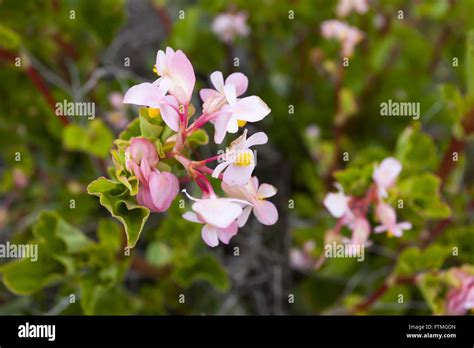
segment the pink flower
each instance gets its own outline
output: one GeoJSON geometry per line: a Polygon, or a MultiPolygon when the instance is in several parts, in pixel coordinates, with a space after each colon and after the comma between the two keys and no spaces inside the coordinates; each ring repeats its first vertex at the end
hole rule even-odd
{"type": "Polygon", "coordinates": [[[117,92],[113,92],[108,95],[109,104],[110,103],[114,109],[121,109],[123,106],[123,96],[121,93],[117,92]]]}
{"type": "Polygon", "coordinates": [[[215,194],[211,194],[209,197],[202,199],[195,198],[189,195],[183,190],[189,198],[196,202],[192,205],[193,212],[187,212],[183,214],[183,218],[189,221],[199,223],[204,225],[201,231],[202,238],[209,246],[214,247],[218,245],[220,240],[223,244],[228,244],[230,240],[238,231],[236,220],[242,213],[242,209],[241,204],[249,204],[247,202],[236,199],[226,198],[218,198],[215,194]]]}
{"type": "Polygon", "coordinates": [[[232,142],[229,148],[227,149],[224,161],[216,166],[212,174],[213,177],[218,178],[221,172],[225,170],[223,177],[223,182],[230,186],[243,186],[247,184],[255,167],[255,156],[250,148],[251,146],[264,144],[269,140],[265,133],[261,132],[256,133],[248,138],[246,138],[247,130],[245,130],[241,136],[232,142]]]}
{"type": "Polygon", "coordinates": [[[333,217],[340,218],[344,216],[348,216],[352,215],[348,204],[350,198],[345,195],[342,185],[336,182],[335,186],[339,189],[337,193],[328,193],[324,199],[323,203],[326,208],[331,214],[333,217]]]}
{"type": "Polygon", "coordinates": [[[339,0],[339,2],[336,11],[338,17],[345,17],[353,11],[358,12],[356,13],[362,14],[366,13],[368,10],[368,1],[366,0],[339,0]]]}
{"type": "Polygon", "coordinates": [[[446,314],[451,315],[462,315],[466,314],[469,309],[474,309],[474,276],[460,270],[455,270],[454,273],[460,284],[460,286],[452,289],[447,293],[446,302],[446,314]]]}
{"type": "Polygon", "coordinates": [[[265,225],[272,225],[276,223],[278,219],[278,212],[274,204],[264,199],[274,196],[277,191],[274,186],[264,183],[259,186],[258,179],[257,177],[252,177],[246,185],[241,187],[233,187],[228,185],[224,182],[222,182],[222,188],[226,194],[231,197],[240,199],[248,202],[252,205],[248,205],[244,208],[242,213],[237,220],[238,227],[241,227],[245,225],[251,212],[253,212],[258,221],[265,225]]]}
{"type": "Polygon", "coordinates": [[[193,67],[191,63],[184,53],[180,50],[175,51],[168,46],[165,53],[162,49],[158,51],[156,59],[156,68],[157,74],[162,77],[158,80],[160,84],[165,90],[169,90],[172,95],[174,95],[181,104],[187,104],[190,102],[195,83],[195,76],[193,67]]]}
{"type": "Polygon", "coordinates": [[[211,89],[205,88],[200,90],[200,95],[203,102],[203,111],[209,114],[220,110],[227,102],[224,87],[230,85],[234,85],[236,92],[237,98],[246,92],[248,85],[248,78],[244,74],[237,72],[229,75],[224,82],[223,75],[221,71],[215,71],[210,75],[210,79],[215,89],[211,89]]]}
{"type": "Polygon", "coordinates": [[[241,13],[233,14],[227,13],[219,14],[214,20],[212,24],[212,29],[215,34],[220,38],[220,40],[226,43],[230,43],[234,41],[236,37],[244,37],[248,35],[250,31],[246,23],[247,17],[245,13],[239,12],[241,13]]]}
{"type": "Polygon", "coordinates": [[[158,169],[154,168],[158,162],[159,158],[155,145],[147,139],[141,138],[132,138],[130,142],[130,146],[126,149],[125,154],[126,160],[125,164],[128,171],[132,172],[139,179],[139,190],[137,196],[138,203],[148,208],[154,212],[162,212],[168,209],[174,199],[179,191],[179,184],[178,180],[172,173],[166,172],[160,172],[158,169]]]}
{"type": "Polygon", "coordinates": [[[15,168],[14,168],[12,173],[13,175],[13,180],[15,187],[20,188],[20,189],[25,188],[28,184],[28,177],[27,177],[22,169],[17,167],[15,168]]]}
{"type": "Polygon", "coordinates": [[[369,236],[371,231],[371,227],[367,219],[363,216],[358,216],[348,225],[352,231],[352,237],[349,243],[355,245],[367,245],[369,236]]]}
{"type": "Polygon", "coordinates": [[[315,263],[314,259],[311,255],[312,251],[316,248],[314,241],[308,241],[304,243],[304,244],[302,249],[292,248],[290,251],[289,260],[290,258],[290,266],[295,269],[299,270],[304,271],[308,270],[314,267],[315,263]]]}
{"type": "Polygon", "coordinates": [[[403,222],[397,223],[397,220],[395,210],[389,205],[383,202],[379,202],[376,207],[376,215],[378,219],[382,225],[375,227],[374,232],[379,233],[386,231],[388,232],[389,236],[393,236],[400,237],[403,235],[403,230],[408,230],[412,228],[411,222],[403,222]]]}
{"type": "Polygon", "coordinates": [[[143,183],[148,181],[147,179],[151,172],[151,167],[155,167],[159,160],[159,157],[157,152],[156,147],[152,142],[144,138],[135,137],[130,140],[130,146],[126,149],[125,154],[125,165],[127,170],[132,173],[143,183]]]}
{"type": "Polygon", "coordinates": [[[178,102],[174,96],[166,95],[167,90],[160,85],[160,80],[157,80],[152,83],[143,83],[131,87],[126,93],[124,97],[123,102],[127,104],[132,104],[151,107],[160,109],[161,115],[165,123],[174,131],[178,131],[179,127],[178,102]]]}
{"type": "Polygon", "coordinates": [[[396,159],[392,157],[388,157],[381,162],[379,166],[375,168],[372,177],[375,182],[377,186],[378,192],[379,197],[387,197],[387,190],[395,184],[396,180],[402,169],[401,163],[396,159]]]}
{"type": "Polygon", "coordinates": [[[239,126],[244,126],[246,122],[256,122],[261,120],[271,112],[268,107],[258,96],[251,96],[238,99],[237,97],[245,93],[248,85],[248,80],[246,76],[240,73],[235,73],[228,76],[224,83],[222,72],[216,71],[210,77],[213,84],[216,90],[208,89],[204,89],[200,91],[200,95],[204,103],[204,111],[209,113],[221,110],[222,112],[214,121],[215,133],[214,140],[218,145],[222,142],[226,133],[237,133],[239,126]]]}
{"type": "Polygon", "coordinates": [[[162,212],[168,209],[179,191],[179,182],[175,175],[169,172],[161,172],[157,169],[155,169],[149,173],[146,182],[140,184],[137,196],[137,200],[139,204],[145,206],[153,212],[162,212]]]}
{"type": "Polygon", "coordinates": [[[330,39],[336,39],[342,44],[342,48],[341,52],[343,56],[347,57],[351,57],[353,53],[355,46],[362,40],[364,36],[363,32],[356,28],[351,26],[346,23],[336,20],[326,20],[321,25],[321,30],[323,37],[330,39]]]}

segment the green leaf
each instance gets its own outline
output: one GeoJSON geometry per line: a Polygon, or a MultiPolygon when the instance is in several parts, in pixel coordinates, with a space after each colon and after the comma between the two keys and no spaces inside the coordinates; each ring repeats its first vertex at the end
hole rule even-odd
{"type": "Polygon", "coordinates": [[[334,176],[339,183],[343,186],[347,194],[356,195],[356,196],[361,195],[365,192],[370,185],[373,169],[374,168],[373,164],[369,164],[364,166],[351,166],[343,170],[337,171],[334,174],[334,176]]]}
{"type": "Polygon", "coordinates": [[[444,84],[440,86],[440,92],[444,102],[446,110],[450,116],[451,120],[454,122],[460,121],[465,113],[465,104],[464,99],[461,93],[458,88],[451,84],[444,84]]]}
{"type": "Polygon", "coordinates": [[[187,139],[188,143],[190,147],[195,147],[208,144],[209,140],[209,137],[206,131],[202,129],[199,129],[191,134],[187,139]]]}
{"type": "Polygon", "coordinates": [[[104,219],[100,219],[98,227],[97,232],[100,243],[102,245],[107,249],[113,251],[111,252],[116,252],[120,249],[122,241],[121,240],[121,231],[118,225],[112,220],[104,219]]]}
{"type": "Polygon", "coordinates": [[[88,193],[98,196],[100,199],[100,204],[106,208],[110,213],[124,225],[127,238],[127,243],[128,247],[134,247],[139,238],[144,225],[150,213],[149,209],[142,206],[138,205],[131,200],[127,193],[127,189],[121,183],[101,177],[90,183],[88,187],[88,193]]]}
{"type": "Polygon", "coordinates": [[[65,253],[69,254],[76,253],[89,246],[93,242],[78,229],[65,222],[56,212],[51,212],[47,211],[40,214],[37,222],[33,228],[33,233],[37,239],[45,244],[48,248],[50,250],[55,253],[65,253]]]}
{"type": "Polygon", "coordinates": [[[210,256],[204,256],[194,260],[176,269],[174,276],[179,284],[184,287],[189,287],[191,283],[197,280],[205,280],[207,281],[221,291],[227,291],[230,285],[227,273],[216,259],[210,256]]]}
{"type": "Polygon", "coordinates": [[[141,133],[144,137],[148,137],[153,139],[157,139],[161,134],[164,128],[161,124],[162,124],[162,120],[160,114],[159,109],[155,109],[145,108],[141,107],[139,110],[140,127],[141,133]]]}
{"type": "Polygon", "coordinates": [[[63,132],[63,144],[66,149],[84,152],[102,158],[108,157],[109,150],[113,141],[113,135],[109,128],[100,120],[96,119],[88,123],[87,128],[74,123],[68,125],[63,132]]]}
{"type": "Polygon", "coordinates": [[[12,292],[19,295],[29,295],[41,290],[41,289],[58,281],[64,276],[66,270],[62,263],[53,259],[47,249],[41,245],[38,245],[38,258],[36,262],[33,262],[29,259],[23,259],[11,262],[1,266],[0,270],[3,274],[3,282],[8,289],[12,292]]]}
{"type": "Polygon", "coordinates": [[[94,279],[88,278],[84,278],[79,282],[81,293],[81,299],[80,303],[85,315],[93,315],[95,311],[95,307],[101,293],[104,289],[104,287],[96,283],[94,279]]]}
{"type": "Polygon", "coordinates": [[[467,34],[466,47],[466,74],[467,94],[470,96],[474,96],[474,30],[470,30],[467,34]]]}
{"type": "Polygon", "coordinates": [[[128,141],[129,140],[134,137],[137,137],[141,135],[140,124],[140,118],[138,117],[135,119],[130,123],[128,125],[119,135],[119,139],[128,141]]]}
{"type": "Polygon", "coordinates": [[[170,46],[174,47],[178,47],[184,51],[188,52],[192,50],[196,44],[198,35],[198,28],[200,16],[200,8],[196,7],[188,7],[186,11],[186,20],[177,21],[174,24],[172,32],[170,38],[170,46]]]}
{"type": "Polygon", "coordinates": [[[410,247],[405,249],[401,254],[398,259],[396,267],[394,271],[396,275],[406,276],[410,276],[422,271],[437,270],[442,266],[446,258],[450,255],[451,251],[450,246],[443,246],[436,244],[434,244],[423,250],[416,247],[410,247]]]}
{"type": "Polygon", "coordinates": [[[414,173],[419,173],[428,171],[432,171],[436,168],[438,161],[438,156],[436,148],[432,138],[424,134],[420,131],[419,126],[415,126],[406,128],[399,138],[396,147],[396,153],[395,157],[399,159],[403,166],[403,174],[414,173]]]}
{"type": "Polygon", "coordinates": [[[0,24],[0,46],[8,50],[16,50],[19,46],[21,42],[20,36],[15,32],[11,29],[5,26],[0,24]]]}
{"type": "Polygon", "coordinates": [[[149,245],[146,251],[146,257],[147,261],[154,265],[158,266],[162,266],[168,263],[171,259],[172,255],[172,251],[166,244],[159,242],[155,241],[149,245]]]}
{"type": "Polygon", "coordinates": [[[111,151],[112,158],[114,165],[115,170],[112,176],[126,187],[132,196],[134,196],[138,193],[139,183],[137,176],[132,175],[126,170],[125,165],[125,160],[124,153],[116,150],[111,151]]]}
{"type": "Polygon", "coordinates": [[[406,202],[406,206],[416,213],[424,218],[436,218],[440,219],[449,217],[451,214],[451,210],[448,205],[441,201],[439,190],[441,181],[438,177],[430,173],[426,173],[417,176],[411,177],[400,182],[398,186],[401,198],[406,202]]]}
{"type": "Polygon", "coordinates": [[[445,287],[443,280],[438,274],[426,273],[417,278],[417,284],[420,291],[427,303],[431,309],[434,315],[440,315],[444,313],[445,304],[444,297],[439,295],[444,291],[445,287]]]}

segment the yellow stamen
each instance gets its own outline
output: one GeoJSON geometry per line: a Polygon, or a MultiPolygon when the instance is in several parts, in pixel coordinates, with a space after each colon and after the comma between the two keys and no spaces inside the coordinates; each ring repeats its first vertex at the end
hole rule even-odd
{"type": "Polygon", "coordinates": [[[395,236],[392,231],[388,230],[387,233],[387,237],[389,238],[393,238],[395,236]]]}
{"type": "Polygon", "coordinates": [[[244,151],[239,151],[236,156],[236,158],[234,162],[235,164],[236,165],[240,167],[247,166],[251,165],[253,162],[253,154],[251,150],[248,149],[244,151]]]}
{"type": "Polygon", "coordinates": [[[156,65],[156,63],[153,67],[153,72],[158,75],[156,65]]]}
{"type": "Polygon", "coordinates": [[[238,121],[238,126],[241,127],[245,126],[247,122],[248,121],[242,120],[238,120],[237,123],[238,121]]]}
{"type": "Polygon", "coordinates": [[[160,114],[160,109],[154,108],[149,108],[148,110],[148,114],[150,118],[155,118],[159,116],[160,114]]]}

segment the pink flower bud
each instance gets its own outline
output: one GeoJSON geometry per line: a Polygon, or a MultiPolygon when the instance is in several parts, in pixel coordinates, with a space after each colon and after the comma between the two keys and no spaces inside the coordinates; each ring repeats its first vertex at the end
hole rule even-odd
{"type": "Polygon", "coordinates": [[[156,169],[150,173],[148,177],[148,183],[140,184],[139,191],[137,195],[137,200],[139,204],[146,207],[153,212],[162,212],[167,210],[178,193],[179,191],[179,181],[174,174],[167,172],[161,172],[156,169]]]}
{"type": "Polygon", "coordinates": [[[146,139],[142,138],[132,138],[130,142],[130,146],[126,149],[125,153],[126,161],[126,169],[134,174],[138,178],[141,183],[148,182],[148,177],[151,173],[151,169],[157,165],[159,158],[155,145],[150,141],[146,139]]]}

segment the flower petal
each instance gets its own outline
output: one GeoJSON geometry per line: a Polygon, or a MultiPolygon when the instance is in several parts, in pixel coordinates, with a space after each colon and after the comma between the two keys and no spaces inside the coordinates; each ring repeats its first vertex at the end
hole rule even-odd
{"type": "Polygon", "coordinates": [[[177,100],[184,104],[190,101],[194,87],[195,83],[195,76],[193,67],[191,63],[184,53],[180,50],[175,52],[175,53],[169,64],[169,77],[174,81],[173,91],[176,92],[180,89],[183,91],[186,99],[184,101],[181,95],[177,100]]]}
{"type": "Polygon", "coordinates": [[[171,96],[166,96],[165,99],[166,104],[161,102],[160,107],[161,115],[163,120],[169,128],[176,132],[179,130],[179,125],[180,123],[179,116],[176,110],[173,106],[177,107],[177,102],[175,98],[171,96]]]}
{"type": "Polygon", "coordinates": [[[202,228],[201,232],[202,238],[206,244],[210,246],[210,247],[214,247],[218,245],[219,244],[218,235],[217,229],[215,227],[208,224],[205,224],[202,228]]]}
{"type": "Polygon", "coordinates": [[[248,78],[243,74],[239,72],[238,72],[230,74],[226,79],[225,82],[226,86],[228,84],[233,84],[235,87],[236,91],[236,95],[239,96],[245,93],[247,89],[248,85],[248,78]]]}
{"type": "Polygon", "coordinates": [[[259,222],[265,225],[271,225],[275,224],[278,219],[278,212],[274,204],[268,201],[262,200],[258,204],[254,206],[253,210],[254,214],[259,222]]]}
{"type": "Polygon", "coordinates": [[[239,217],[242,212],[242,209],[239,204],[231,202],[227,200],[223,199],[209,198],[211,199],[203,199],[194,203],[192,207],[193,210],[202,217],[205,222],[212,225],[220,228],[224,228],[228,227],[231,223],[239,217]]]}
{"type": "Polygon", "coordinates": [[[343,216],[349,209],[347,201],[347,197],[341,192],[336,193],[328,193],[324,199],[323,203],[326,208],[334,217],[339,218],[343,216]]]}
{"type": "Polygon", "coordinates": [[[237,220],[237,223],[238,227],[243,227],[246,223],[252,211],[252,206],[248,206],[244,208],[242,213],[237,220]]]}
{"type": "Polygon", "coordinates": [[[268,136],[263,132],[259,132],[254,134],[247,139],[244,147],[247,148],[251,147],[255,145],[259,145],[266,144],[268,141],[268,136]]]}
{"type": "Polygon", "coordinates": [[[264,183],[258,188],[256,196],[260,199],[264,198],[268,198],[273,196],[277,193],[277,189],[273,186],[269,184],[264,183]]]}
{"type": "Polygon", "coordinates": [[[163,94],[159,87],[155,84],[146,82],[131,87],[125,94],[123,99],[123,103],[128,104],[133,104],[143,106],[148,106],[154,108],[159,108],[159,103],[161,98],[163,94]]]}
{"type": "Polygon", "coordinates": [[[216,119],[214,123],[215,132],[214,137],[214,142],[217,144],[221,144],[227,132],[227,124],[229,123],[230,117],[230,113],[224,113],[219,116],[216,119]]]}
{"type": "Polygon", "coordinates": [[[149,186],[152,200],[158,211],[162,212],[168,209],[179,191],[179,183],[176,177],[172,173],[166,172],[161,173],[156,169],[150,176],[149,186]]]}
{"type": "Polygon", "coordinates": [[[202,223],[198,218],[197,216],[198,215],[193,212],[188,211],[181,216],[186,220],[192,222],[198,223],[202,223]]]}
{"type": "Polygon", "coordinates": [[[216,90],[222,94],[224,94],[224,81],[222,72],[218,71],[215,71],[210,75],[210,79],[212,83],[216,90]]]}
{"type": "Polygon", "coordinates": [[[251,97],[240,98],[235,104],[229,103],[232,107],[232,115],[235,119],[240,120],[251,122],[256,122],[261,120],[270,113],[271,110],[268,107],[259,97],[255,96],[249,96],[251,97]]]}
{"type": "Polygon", "coordinates": [[[231,163],[224,173],[223,178],[225,183],[231,186],[242,186],[246,185],[249,181],[252,173],[256,165],[241,166],[237,166],[231,163]]]}
{"type": "Polygon", "coordinates": [[[212,174],[212,177],[217,178],[218,178],[219,174],[231,163],[229,162],[223,162],[219,164],[215,167],[215,168],[212,174]]]}
{"type": "Polygon", "coordinates": [[[234,85],[230,84],[224,86],[224,94],[228,102],[231,106],[235,105],[237,101],[236,94],[236,88],[234,85]]]}
{"type": "Polygon", "coordinates": [[[208,99],[213,96],[217,93],[215,90],[206,88],[202,88],[199,93],[202,101],[204,102],[208,99]]]}
{"type": "Polygon", "coordinates": [[[232,237],[236,235],[238,231],[238,227],[236,223],[234,221],[230,226],[224,229],[216,229],[217,231],[218,237],[221,242],[225,244],[228,244],[232,237]]]}

